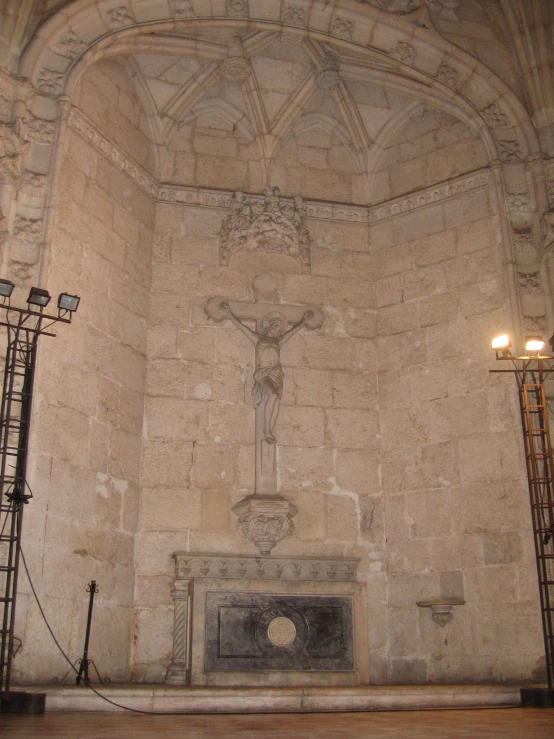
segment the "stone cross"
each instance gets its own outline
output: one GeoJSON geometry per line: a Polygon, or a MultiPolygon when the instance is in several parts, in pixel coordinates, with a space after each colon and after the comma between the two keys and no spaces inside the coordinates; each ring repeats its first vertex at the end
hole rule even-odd
{"type": "Polygon", "coordinates": [[[263,554],[268,554],[277,541],[290,535],[294,528],[291,518],[297,510],[277,493],[276,454],[276,425],[284,380],[280,359],[281,346],[301,329],[313,330],[321,326],[324,319],[323,312],[317,307],[285,304],[276,302],[277,279],[267,274],[260,274],[253,281],[255,301],[228,300],[220,296],[210,298],[205,305],[206,314],[214,321],[230,320],[255,344],[254,403],[256,409],[255,438],[255,489],[253,494],[234,506],[233,510],[239,517],[238,527],[241,534],[255,543],[263,554]],[[249,322],[255,328],[250,328],[245,322],[249,322]]]}

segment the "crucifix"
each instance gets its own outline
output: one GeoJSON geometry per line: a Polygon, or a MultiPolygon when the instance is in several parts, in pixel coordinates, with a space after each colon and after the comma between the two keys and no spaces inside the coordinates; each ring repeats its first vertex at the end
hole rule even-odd
{"type": "Polygon", "coordinates": [[[278,281],[272,275],[260,274],[253,281],[255,301],[227,300],[219,296],[211,298],[206,303],[205,310],[208,316],[217,323],[229,319],[255,346],[255,358],[253,402],[256,411],[255,422],[255,491],[232,509],[239,517],[238,527],[241,534],[255,543],[262,553],[269,553],[278,540],[290,535],[294,528],[291,518],[297,510],[277,493],[276,455],[277,431],[276,427],[285,376],[281,364],[281,347],[302,329],[313,330],[322,326],[324,318],[322,310],[313,306],[298,306],[276,302],[278,281]]]}

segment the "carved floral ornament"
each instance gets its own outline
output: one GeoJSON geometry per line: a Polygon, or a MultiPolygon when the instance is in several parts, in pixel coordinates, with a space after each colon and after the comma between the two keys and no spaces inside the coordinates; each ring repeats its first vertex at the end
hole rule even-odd
{"type": "Polygon", "coordinates": [[[23,140],[7,125],[0,123],[0,178],[4,177],[11,181],[15,181],[20,177],[22,166],[22,160],[30,145],[29,142],[23,140]]]}
{"type": "Polygon", "coordinates": [[[240,192],[236,192],[231,201],[231,213],[223,220],[220,238],[220,263],[227,266],[233,255],[239,252],[263,252],[273,254],[281,254],[295,259],[304,270],[309,270],[311,262],[311,242],[305,220],[306,214],[306,207],[301,197],[295,197],[293,204],[281,201],[279,187],[269,187],[265,189],[263,201],[248,199],[240,192]]]}
{"type": "Polygon", "coordinates": [[[409,14],[419,10],[427,8],[431,12],[445,19],[452,20],[459,20],[455,11],[460,7],[461,0],[362,0],[360,1],[385,11],[398,14],[409,14]]]}

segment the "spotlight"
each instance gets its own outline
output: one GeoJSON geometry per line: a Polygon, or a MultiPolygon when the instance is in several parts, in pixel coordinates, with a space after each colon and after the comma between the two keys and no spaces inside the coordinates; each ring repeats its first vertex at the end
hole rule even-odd
{"type": "Polygon", "coordinates": [[[0,296],[3,297],[10,298],[14,288],[14,283],[9,280],[4,279],[0,279],[0,296]]]}
{"type": "Polygon", "coordinates": [[[525,346],[525,350],[528,354],[533,353],[538,355],[544,347],[545,343],[540,337],[530,337],[526,342],[525,346]]]}
{"type": "Polygon", "coordinates": [[[510,356],[511,339],[508,334],[503,334],[496,337],[492,340],[492,347],[496,352],[497,358],[510,356]]]}
{"type": "Polygon", "coordinates": [[[42,288],[31,287],[27,301],[28,304],[32,305],[36,305],[42,308],[47,306],[51,298],[51,297],[47,290],[41,289],[42,288]]]}
{"type": "Polygon", "coordinates": [[[61,310],[71,312],[75,312],[79,305],[80,297],[72,295],[65,293],[60,293],[58,300],[58,309],[61,310]]]}

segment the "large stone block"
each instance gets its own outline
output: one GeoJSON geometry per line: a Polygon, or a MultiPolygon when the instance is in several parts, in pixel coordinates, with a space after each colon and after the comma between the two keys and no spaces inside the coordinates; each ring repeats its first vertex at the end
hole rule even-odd
{"type": "Polygon", "coordinates": [[[370,283],[364,280],[358,279],[337,278],[328,279],[328,289],[329,301],[332,306],[341,309],[357,308],[366,309],[374,308],[374,298],[370,283]]]}
{"type": "Polygon", "coordinates": [[[372,408],[376,406],[377,400],[377,392],[372,373],[361,373],[357,374],[346,372],[332,372],[333,404],[336,407],[349,408],[372,408]]]}
{"type": "Polygon", "coordinates": [[[354,345],[353,340],[341,337],[318,335],[309,335],[305,337],[306,347],[306,360],[309,367],[316,369],[339,369],[348,370],[353,369],[354,359],[354,345]]]}
{"type": "Polygon", "coordinates": [[[206,440],[208,424],[208,404],[200,400],[183,400],[175,398],[157,397],[151,397],[146,400],[145,409],[145,432],[148,439],[174,439],[190,441],[206,440]]]}
{"type": "Polygon", "coordinates": [[[335,463],[335,476],[338,486],[343,489],[359,495],[374,494],[379,492],[381,487],[380,474],[380,450],[354,450],[338,449],[334,455],[335,463]]]}
{"type": "Polygon", "coordinates": [[[408,332],[418,328],[418,313],[413,304],[401,303],[400,304],[384,307],[377,310],[377,334],[380,336],[387,336],[408,332]]]}
{"type": "Polygon", "coordinates": [[[332,375],[330,371],[324,370],[314,370],[301,368],[297,368],[294,372],[295,397],[297,405],[312,406],[331,406],[333,403],[332,386],[331,381],[332,375]]]}
{"type": "Polygon", "coordinates": [[[204,400],[217,400],[231,402],[241,402],[244,398],[244,386],[245,378],[243,368],[233,365],[216,365],[206,362],[199,362],[189,361],[187,365],[186,397],[191,399],[204,400]]]}
{"type": "Polygon", "coordinates": [[[352,409],[325,409],[326,437],[327,443],[333,447],[345,449],[362,449],[378,447],[380,442],[380,431],[379,416],[376,411],[352,409]]]}
{"type": "Polygon", "coordinates": [[[202,502],[202,494],[197,490],[185,488],[167,488],[158,486],[153,488],[143,487],[141,491],[140,526],[141,531],[181,531],[185,529],[200,529],[202,502]]]}
{"type": "Polygon", "coordinates": [[[193,444],[191,442],[160,440],[145,440],[143,444],[142,461],[142,473],[141,480],[143,485],[150,486],[164,486],[178,488],[185,488],[190,486],[190,472],[192,465],[193,444]]]}
{"type": "Polygon", "coordinates": [[[393,235],[395,244],[399,244],[442,232],[445,230],[443,209],[441,205],[435,205],[422,208],[407,215],[399,216],[393,221],[393,235]]]}
{"type": "Polygon", "coordinates": [[[324,416],[322,408],[282,406],[277,424],[277,439],[280,446],[305,447],[320,447],[324,445],[324,416]]]}
{"type": "Polygon", "coordinates": [[[330,480],[333,474],[333,459],[332,450],[324,448],[299,448],[280,446],[278,450],[278,461],[280,485],[283,492],[301,489],[321,491],[329,490],[330,480]]]}
{"type": "Polygon", "coordinates": [[[198,489],[228,489],[233,487],[235,483],[235,469],[238,450],[236,446],[217,444],[194,444],[192,478],[198,489]]]}

